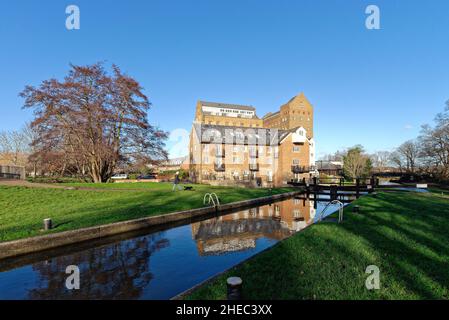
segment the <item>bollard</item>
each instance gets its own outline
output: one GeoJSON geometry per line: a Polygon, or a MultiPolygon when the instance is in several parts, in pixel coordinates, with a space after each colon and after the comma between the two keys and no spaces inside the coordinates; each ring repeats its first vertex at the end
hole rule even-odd
{"type": "Polygon", "coordinates": [[[44,228],[44,230],[48,230],[52,229],[52,220],[49,218],[47,218],[43,220],[44,228]]]}
{"type": "Polygon", "coordinates": [[[241,298],[242,283],[242,279],[239,277],[229,277],[227,280],[227,299],[230,300],[240,300],[241,298]]]}

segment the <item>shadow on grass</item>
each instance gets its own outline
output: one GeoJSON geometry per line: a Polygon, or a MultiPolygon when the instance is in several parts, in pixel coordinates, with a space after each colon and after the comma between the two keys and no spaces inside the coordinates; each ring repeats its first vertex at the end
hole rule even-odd
{"type": "Polygon", "coordinates": [[[272,249],[253,258],[191,294],[187,299],[216,299],[225,298],[225,280],[227,276],[236,275],[242,277],[244,284],[244,294],[246,299],[448,299],[449,275],[447,271],[449,264],[447,238],[449,231],[449,208],[447,199],[436,199],[429,195],[402,193],[381,194],[377,198],[363,197],[356,203],[361,206],[362,214],[352,214],[350,206],[345,209],[345,221],[341,224],[318,224],[280,243],[272,249]],[[365,272],[368,265],[376,265],[380,268],[381,290],[366,290],[365,283],[368,276],[365,272]]]}

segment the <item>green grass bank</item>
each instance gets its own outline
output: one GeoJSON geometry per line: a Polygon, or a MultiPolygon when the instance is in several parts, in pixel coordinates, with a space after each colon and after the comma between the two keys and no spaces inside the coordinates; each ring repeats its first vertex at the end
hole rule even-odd
{"type": "Polygon", "coordinates": [[[345,220],[342,224],[322,223],[314,225],[247,261],[194,291],[185,299],[226,299],[226,278],[230,276],[240,276],[243,280],[243,295],[245,299],[449,299],[449,196],[437,193],[421,193],[403,192],[379,193],[377,198],[370,196],[362,197],[345,209],[345,220]],[[368,265],[377,265],[380,271],[380,290],[366,290],[365,283],[369,274],[365,273],[368,265]],[[361,214],[352,214],[352,207],[355,203],[361,207],[361,214]]]}
{"type": "Polygon", "coordinates": [[[0,186],[0,242],[45,234],[42,230],[43,219],[52,218],[55,227],[51,232],[58,232],[145,217],[202,207],[204,194],[208,192],[214,192],[219,196],[221,203],[228,203],[292,191],[292,188],[256,189],[221,187],[215,187],[204,185],[194,185],[194,191],[180,191],[172,192],[172,183],[149,183],[126,183],[100,184],[72,183],[63,185],[78,187],[84,190],[71,190],[59,189],[0,186]]]}

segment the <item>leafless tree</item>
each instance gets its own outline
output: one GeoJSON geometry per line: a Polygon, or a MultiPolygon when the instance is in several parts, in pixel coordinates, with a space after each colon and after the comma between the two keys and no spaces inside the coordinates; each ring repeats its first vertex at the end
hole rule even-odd
{"type": "Polygon", "coordinates": [[[405,164],[405,168],[408,173],[415,173],[419,159],[420,153],[420,151],[418,143],[412,140],[409,140],[400,145],[397,149],[398,154],[402,160],[401,161],[405,164]]]}
{"type": "Polygon", "coordinates": [[[391,152],[387,151],[378,151],[370,155],[371,160],[374,168],[379,171],[383,171],[384,170],[390,165],[391,161],[391,152]]]}
{"type": "Polygon", "coordinates": [[[448,101],[445,111],[437,115],[435,119],[435,126],[425,125],[422,128],[421,134],[418,140],[421,147],[421,151],[420,155],[427,171],[434,174],[442,180],[449,180],[449,103],[448,101]]]}
{"type": "Polygon", "coordinates": [[[33,155],[42,160],[56,155],[63,161],[62,172],[73,166],[79,172],[86,171],[94,182],[105,182],[111,177],[117,165],[121,162],[135,161],[144,159],[149,162],[167,158],[164,141],[167,137],[166,133],[150,125],[146,114],[150,106],[149,98],[142,93],[143,89],[137,81],[121,72],[114,64],[110,76],[101,63],[87,66],[73,66],[63,81],[52,79],[43,81],[39,87],[27,86],[20,96],[25,99],[24,108],[34,108],[35,118],[31,125],[37,136],[33,141],[33,147],[37,149],[33,155]]]}
{"type": "Polygon", "coordinates": [[[0,132],[0,161],[14,165],[26,166],[26,163],[28,154],[30,150],[30,141],[24,130],[17,131],[16,130],[12,131],[4,131],[0,132]]]}

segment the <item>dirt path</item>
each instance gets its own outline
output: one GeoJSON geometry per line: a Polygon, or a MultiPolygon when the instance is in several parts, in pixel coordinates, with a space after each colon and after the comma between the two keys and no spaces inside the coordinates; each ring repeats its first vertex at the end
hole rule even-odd
{"type": "Polygon", "coordinates": [[[0,185],[7,186],[16,186],[34,188],[60,189],[69,190],[80,190],[87,191],[106,192],[110,191],[117,192],[151,192],[151,189],[137,188],[132,189],[130,188],[103,188],[81,187],[77,187],[67,186],[55,184],[37,183],[33,183],[23,180],[4,180],[0,179],[0,185]]]}
{"type": "Polygon", "coordinates": [[[23,180],[0,180],[0,185],[9,186],[17,186],[35,188],[44,188],[63,189],[67,189],[67,187],[59,185],[48,184],[40,183],[33,183],[23,180]]]}

